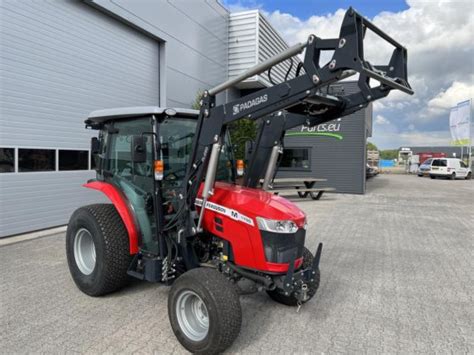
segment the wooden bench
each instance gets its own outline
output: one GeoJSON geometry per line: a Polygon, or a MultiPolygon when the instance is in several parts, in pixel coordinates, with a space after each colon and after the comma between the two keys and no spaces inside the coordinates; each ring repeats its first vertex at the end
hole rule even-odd
{"type": "Polygon", "coordinates": [[[295,187],[297,188],[287,189],[280,189],[280,188],[269,190],[269,192],[271,192],[277,195],[290,195],[296,192],[297,192],[299,197],[304,198],[305,198],[309,195],[313,200],[319,200],[323,194],[324,192],[333,191],[336,189],[328,187],[322,188],[301,188],[295,187]]]}
{"type": "Polygon", "coordinates": [[[278,194],[291,194],[297,191],[299,198],[305,198],[309,196],[314,200],[319,200],[324,192],[330,191],[334,191],[334,188],[326,187],[314,187],[316,182],[323,182],[327,181],[327,179],[308,177],[302,177],[300,178],[280,178],[274,179],[269,191],[278,194]]]}

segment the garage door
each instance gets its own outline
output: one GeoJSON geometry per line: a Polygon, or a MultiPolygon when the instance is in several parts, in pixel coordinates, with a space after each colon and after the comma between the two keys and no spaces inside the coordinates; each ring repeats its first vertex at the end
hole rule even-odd
{"type": "Polygon", "coordinates": [[[96,132],[85,130],[83,122],[88,113],[96,109],[126,106],[159,105],[159,45],[157,41],[80,1],[32,0],[2,0],[0,4],[0,108],[0,237],[65,224],[73,210],[81,205],[102,200],[97,193],[82,188],[81,184],[95,175],[90,169],[89,146],[90,137],[96,132]]]}

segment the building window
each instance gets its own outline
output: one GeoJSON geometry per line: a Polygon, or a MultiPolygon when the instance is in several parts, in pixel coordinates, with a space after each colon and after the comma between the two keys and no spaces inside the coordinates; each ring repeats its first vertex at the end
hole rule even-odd
{"type": "Polygon", "coordinates": [[[310,165],[310,148],[284,148],[283,155],[279,167],[285,170],[310,170],[311,166],[310,165]]]}
{"type": "Polygon", "coordinates": [[[50,171],[55,171],[55,165],[56,159],[55,154],[55,150],[51,149],[18,149],[18,166],[19,172],[27,172],[50,171]]]}
{"type": "Polygon", "coordinates": [[[58,166],[60,171],[77,170],[88,170],[89,151],[83,150],[84,151],[74,150],[59,150],[59,162],[58,166]]]}
{"type": "Polygon", "coordinates": [[[14,148],[0,148],[0,173],[14,172],[15,170],[15,165],[14,148]]]}

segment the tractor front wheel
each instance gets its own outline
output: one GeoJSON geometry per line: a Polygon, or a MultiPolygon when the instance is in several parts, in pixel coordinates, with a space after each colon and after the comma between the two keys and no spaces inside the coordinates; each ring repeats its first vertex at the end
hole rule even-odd
{"type": "MultiPolygon", "coordinates": [[[[290,306],[298,306],[298,300],[295,294],[293,293],[286,295],[281,290],[275,289],[276,290],[267,291],[268,295],[275,301],[282,304],[290,306]]],[[[318,267],[314,276],[314,279],[308,283],[308,299],[304,303],[308,301],[315,295],[320,283],[320,271],[318,267]]],[[[303,259],[302,270],[312,266],[314,257],[312,253],[305,247],[303,249],[303,259]]]]}
{"type": "Polygon", "coordinates": [[[129,243],[128,234],[121,218],[113,205],[109,204],[96,204],[80,208],[73,213],[69,222],[66,235],[66,251],[69,269],[73,279],[80,290],[91,296],[100,296],[114,291],[124,286],[128,280],[127,270],[131,262],[132,257],[129,252],[129,243]]]}
{"type": "Polygon", "coordinates": [[[242,315],[239,298],[234,285],[224,277],[221,273],[214,269],[202,267],[190,270],[179,277],[172,285],[168,298],[168,313],[172,329],[180,343],[191,353],[206,354],[217,354],[222,352],[232,344],[240,332],[242,315]]]}

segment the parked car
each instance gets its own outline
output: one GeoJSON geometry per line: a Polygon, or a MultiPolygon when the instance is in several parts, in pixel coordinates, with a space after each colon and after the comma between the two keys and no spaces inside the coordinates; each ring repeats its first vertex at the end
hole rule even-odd
{"type": "Polygon", "coordinates": [[[433,161],[433,158],[428,158],[419,166],[417,174],[420,177],[424,176],[428,176],[431,170],[431,165],[433,161]]]}
{"type": "Polygon", "coordinates": [[[458,178],[471,179],[472,175],[472,171],[462,160],[455,158],[441,158],[439,159],[433,159],[430,172],[430,178],[434,179],[437,177],[442,177],[449,178],[453,180],[458,178]]]}
{"type": "Polygon", "coordinates": [[[376,172],[376,170],[368,164],[366,166],[366,179],[376,176],[378,172],[376,172]]]}

